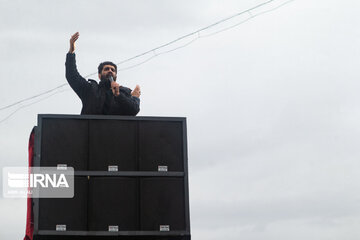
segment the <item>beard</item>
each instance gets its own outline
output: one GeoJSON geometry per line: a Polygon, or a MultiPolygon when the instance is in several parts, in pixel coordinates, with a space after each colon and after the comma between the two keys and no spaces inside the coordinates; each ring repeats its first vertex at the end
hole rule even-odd
{"type": "Polygon", "coordinates": [[[104,81],[109,80],[109,77],[112,76],[114,81],[116,81],[116,76],[114,76],[110,73],[106,74],[101,74],[101,76],[100,80],[104,81]]]}

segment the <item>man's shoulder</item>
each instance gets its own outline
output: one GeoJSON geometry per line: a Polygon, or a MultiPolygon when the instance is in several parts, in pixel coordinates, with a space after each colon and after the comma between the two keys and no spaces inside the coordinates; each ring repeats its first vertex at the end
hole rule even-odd
{"type": "Polygon", "coordinates": [[[92,85],[98,85],[98,82],[97,81],[92,79],[88,79],[87,81],[92,85]]]}

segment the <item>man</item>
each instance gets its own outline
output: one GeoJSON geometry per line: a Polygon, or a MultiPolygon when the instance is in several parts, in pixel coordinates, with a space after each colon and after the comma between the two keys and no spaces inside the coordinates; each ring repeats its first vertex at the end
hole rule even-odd
{"type": "Polygon", "coordinates": [[[79,31],[70,37],[70,48],[68,54],[67,52],[65,67],[66,65],[66,79],[72,88],[80,98],[82,102],[82,107],[81,114],[93,114],[116,115],[128,115],[135,116],[139,111],[140,99],[139,99],[141,92],[138,84],[132,92],[131,89],[121,86],[116,82],[117,76],[117,66],[111,62],[104,62],[99,65],[98,70],[99,83],[90,79],[87,81],[78,73],[75,58],[75,43],[79,37],[79,31]]]}

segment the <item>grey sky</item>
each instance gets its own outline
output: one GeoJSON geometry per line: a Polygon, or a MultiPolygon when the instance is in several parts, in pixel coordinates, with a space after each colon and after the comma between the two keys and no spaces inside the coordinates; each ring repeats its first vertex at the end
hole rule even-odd
{"type": "MultiPolygon", "coordinates": [[[[360,3],[356,1],[296,0],[277,10],[257,17],[235,28],[211,37],[199,39],[189,46],[158,57],[138,67],[119,73],[119,82],[133,89],[137,83],[142,89],[140,116],[187,116],[190,182],[191,228],[193,239],[246,239],[251,240],[274,239],[359,239],[360,206],[359,179],[360,104],[358,67],[360,52],[359,42],[360,31],[358,26],[360,3]]],[[[70,36],[77,31],[81,32],[76,49],[78,69],[83,76],[96,71],[98,63],[105,60],[119,62],[262,2],[257,1],[172,1],[114,1],[28,1],[0,0],[0,59],[2,72],[0,94],[0,107],[65,83],[64,64],[70,36]]],[[[0,125],[0,167],[27,165],[27,142],[38,113],[79,114],[82,103],[71,89],[21,110],[0,125]]],[[[25,201],[0,198],[0,239],[18,239],[23,237],[25,228],[25,201]]],[[[17,108],[0,111],[1,120],[17,108]]]]}

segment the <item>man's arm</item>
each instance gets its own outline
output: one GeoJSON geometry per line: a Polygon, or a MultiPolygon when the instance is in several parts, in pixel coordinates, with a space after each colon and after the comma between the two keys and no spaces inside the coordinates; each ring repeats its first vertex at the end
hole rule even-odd
{"type": "Polygon", "coordinates": [[[140,99],[137,97],[129,93],[132,91],[130,89],[121,87],[119,93],[119,95],[115,96],[115,101],[119,104],[117,105],[120,109],[120,111],[126,115],[136,116],[137,114],[140,110],[140,99]]]}
{"type": "Polygon", "coordinates": [[[65,67],[66,65],[66,78],[69,84],[79,97],[82,99],[85,94],[86,90],[86,89],[90,87],[90,84],[81,76],[77,70],[75,56],[75,43],[76,41],[79,37],[79,32],[78,32],[71,36],[70,41],[70,48],[68,54],[67,52],[65,67]]]}
{"type": "Polygon", "coordinates": [[[115,97],[115,100],[121,108],[121,112],[125,113],[127,115],[131,115],[135,116],[140,110],[140,98],[141,92],[140,87],[138,84],[132,92],[129,88],[122,87],[117,83],[115,81],[111,83],[112,92],[115,97]]]}

